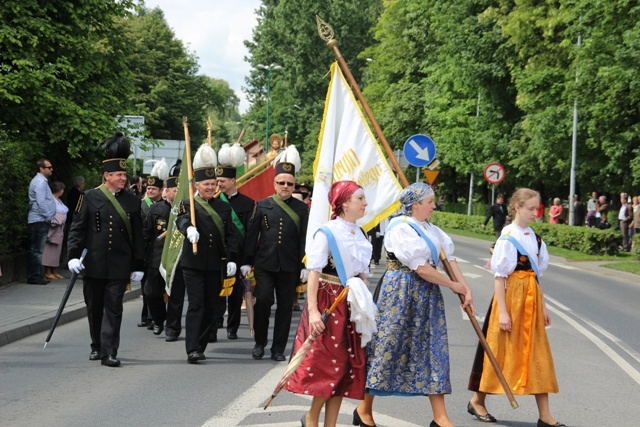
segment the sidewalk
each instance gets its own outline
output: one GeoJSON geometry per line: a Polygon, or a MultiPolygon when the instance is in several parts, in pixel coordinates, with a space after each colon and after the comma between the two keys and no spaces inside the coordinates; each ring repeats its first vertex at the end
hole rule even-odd
{"type": "MultiPolygon", "coordinates": [[[[71,275],[69,271],[62,269],[57,269],[66,279],[55,280],[46,285],[30,285],[25,282],[16,282],[0,287],[0,347],[31,335],[49,330],[66,289],[71,275]]],[[[75,284],[61,317],[57,326],[86,317],[86,309],[82,292],[83,284],[80,276],[75,284]]],[[[140,297],[140,283],[132,283],[132,290],[125,293],[124,302],[140,297]]]]}

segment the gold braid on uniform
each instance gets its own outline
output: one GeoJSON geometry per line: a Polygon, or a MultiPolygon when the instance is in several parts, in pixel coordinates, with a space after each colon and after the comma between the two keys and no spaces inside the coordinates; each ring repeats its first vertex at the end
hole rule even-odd
{"type": "Polygon", "coordinates": [[[75,213],[79,213],[81,209],[83,202],[84,198],[84,194],[80,194],[78,201],[75,208],[75,213]]]}

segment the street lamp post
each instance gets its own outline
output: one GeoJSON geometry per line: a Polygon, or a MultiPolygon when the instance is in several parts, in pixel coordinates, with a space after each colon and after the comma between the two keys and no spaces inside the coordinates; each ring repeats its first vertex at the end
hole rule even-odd
{"type": "Polygon", "coordinates": [[[266,114],[266,131],[265,144],[267,144],[269,137],[269,119],[270,97],[270,88],[271,72],[274,70],[279,70],[283,68],[282,66],[274,64],[268,66],[260,64],[256,66],[267,71],[267,91],[266,114]]]}

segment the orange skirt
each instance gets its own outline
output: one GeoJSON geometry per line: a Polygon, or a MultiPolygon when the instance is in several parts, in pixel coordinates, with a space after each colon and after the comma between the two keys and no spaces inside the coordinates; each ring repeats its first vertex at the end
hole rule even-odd
{"type": "MultiPolygon", "coordinates": [[[[497,299],[493,298],[486,336],[487,342],[493,353],[514,395],[527,395],[545,393],[557,393],[559,389],[556,377],[552,355],[546,332],[543,310],[542,293],[536,281],[535,273],[531,271],[515,271],[506,280],[506,304],[512,323],[512,332],[501,331],[499,324],[499,311],[497,299]]],[[[502,386],[486,354],[485,355],[479,387],[479,391],[492,394],[504,394],[502,386]]]]}

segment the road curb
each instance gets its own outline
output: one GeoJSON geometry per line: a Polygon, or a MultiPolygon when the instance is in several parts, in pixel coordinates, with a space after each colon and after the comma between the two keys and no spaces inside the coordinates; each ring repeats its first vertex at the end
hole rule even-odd
{"type": "MultiPolygon", "coordinates": [[[[5,331],[0,331],[0,347],[22,339],[32,335],[47,331],[51,328],[57,309],[47,313],[21,322],[17,325],[5,331]]],[[[86,317],[86,306],[82,301],[66,307],[62,314],[58,323],[58,326],[86,317]]],[[[139,298],[141,294],[141,289],[139,288],[124,293],[123,303],[139,298]]]]}

